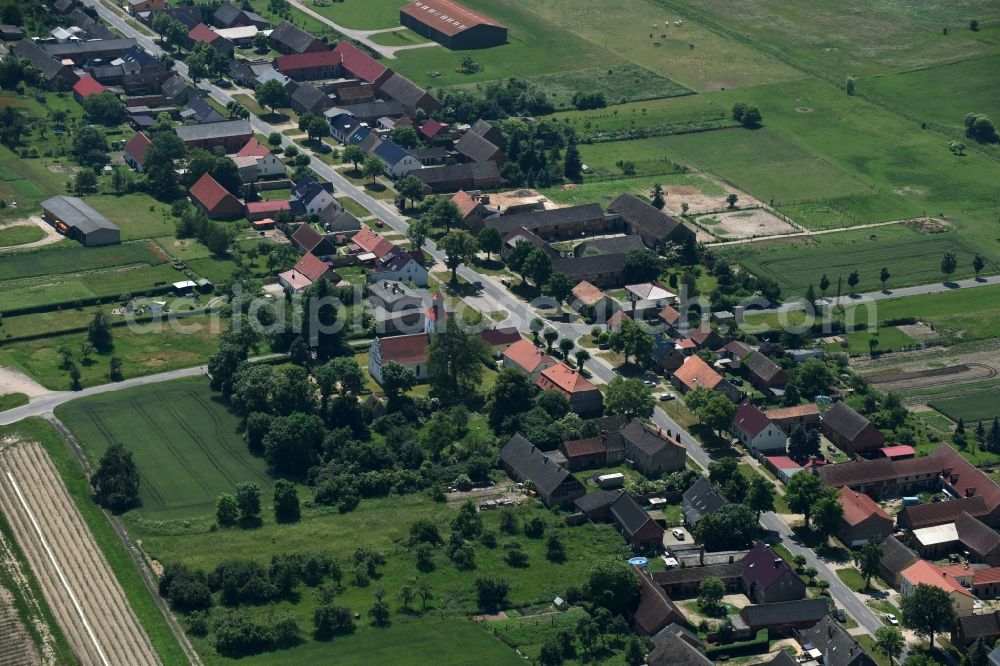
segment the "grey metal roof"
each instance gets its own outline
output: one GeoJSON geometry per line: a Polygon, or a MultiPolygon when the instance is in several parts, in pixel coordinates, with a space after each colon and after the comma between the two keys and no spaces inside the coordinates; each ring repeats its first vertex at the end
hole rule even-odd
{"type": "Polygon", "coordinates": [[[533,230],[560,225],[604,219],[604,213],[599,204],[593,203],[567,207],[501,216],[490,221],[488,226],[493,226],[503,233],[522,227],[533,230]]]}
{"type": "Polygon", "coordinates": [[[621,491],[612,491],[598,490],[589,493],[575,500],[574,505],[580,512],[587,513],[604,508],[610,507],[615,501],[621,493],[621,491]]]}
{"type": "Polygon", "coordinates": [[[279,24],[272,32],[269,37],[272,40],[287,46],[292,50],[298,53],[303,53],[318,38],[310,33],[305,31],[286,20],[279,24]]]}
{"type": "MultiPolygon", "coordinates": [[[[601,273],[612,273],[624,269],[626,254],[608,254],[579,257],[565,257],[554,259],[552,263],[553,272],[561,273],[571,278],[582,279],[601,273]]],[[[491,227],[494,221],[501,218],[490,218],[484,222],[491,227]]]]}
{"type": "Polygon", "coordinates": [[[670,633],[653,650],[648,656],[646,662],[648,666],[711,666],[713,662],[691,645],[676,634],[670,633]]]}
{"type": "Polygon", "coordinates": [[[554,462],[550,462],[544,453],[533,445],[519,433],[515,433],[501,449],[500,458],[514,470],[521,479],[530,480],[540,492],[547,495],[552,493],[561,484],[572,477],[569,471],[554,462]]]}
{"type": "Polygon", "coordinates": [[[59,58],[78,55],[83,55],[108,51],[119,51],[123,52],[136,46],[136,39],[114,39],[96,40],[58,44],[48,44],[44,46],[44,50],[54,57],[59,58]]]}
{"type": "Polygon", "coordinates": [[[66,66],[64,65],[45,50],[29,39],[18,42],[13,48],[14,54],[20,58],[25,58],[29,60],[31,64],[40,70],[46,80],[50,81],[62,72],[66,66]]]}
{"type": "Polygon", "coordinates": [[[467,158],[476,162],[484,162],[495,158],[498,152],[502,153],[501,149],[482,136],[470,130],[464,134],[455,146],[455,150],[467,158]]]}
{"type": "Polygon", "coordinates": [[[876,663],[857,641],[840,625],[830,616],[826,616],[812,627],[798,632],[799,641],[804,647],[808,646],[819,650],[823,653],[825,666],[855,666],[868,665],[875,666],[876,663]]]}
{"type": "Polygon", "coordinates": [[[623,530],[631,536],[637,532],[645,525],[653,520],[649,515],[635,500],[632,496],[623,491],[610,507],[610,511],[616,522],[623,530]]]}
{"type": "Polygon", "coordinates": [[[179,126],[175,128],[176,135],[184,141],[203,140],[212,138],[229,137],[245,135],[252,135],[252,130],[249,120],[233,120],[202,125],[195,125],[179,126]]]}
{"type": "Polygon", "coordinates": [[[423,88],[421,88],[405,77],[395,72],[379,89],[379,92],[390,97],[408,107],[415,107],[427,93],[423,88]]]}
{"type": "Polygon", "coordinates": [[[117,226],[78,197],[66,196],[56,196],[42,202],[43,210],[50,211],[64,223],[79,230],[83,233],[88,233],[102,229],[119,230],[117,226]]]}
{"type": "Polygon", "coordinates": [[[389,100],[391,101],[380,101],[346,105],[341,107],[344,111],[354,116],[361,118],[377,118],[383,116],[400,116],[405,113],[405,109],[399,101],[389,100]]]}
{"type": "Polygon", "coordinates": [[[444,183],[452,181],[470,180],[474,182],[478,180],[491,180],[500,178],[499,169],[495,162],[448,165],[417,170],[411,174],[426,184],[444,183]]]}
{"type": "Polygon", "coordinates": [[[621,194],[608,208],[609,212],[617,213],[634,225],[660,240],[665,240],[676,233],[686,235],[692,234],[681,222],[657,209],[641,199],[631,194],[621,194]]]}
{"type": "Polygon", "coordinates": [[[721,492],[714,487],[707,477],[702,477],[683,493],[683,508],[684,514],[688,521],[695,524],[704,516],[713,514],[730,503],[721,492]]]}
{"type": "Polygon", "coordinates": [[[667,438],[656,430],[639,419],[634,419],[621,429],[622,436],[633,445],[650,455],[654,455],[669,446],[676,447],[681,446],[667,438]]]}
{"type": "Polygon", "coordinates": [[[754,628],[779,625],[798,621],[816,623],[828,614],[829,610],[826,598],[813,598],[784,602],[753,605],[745,607],[740,610],[740,615],[749,627],[754,628]]]}
{"type": "Polygon", "coordinates": [[[822,416],[823,424],[836,432],[848,440],[853,440],[870,424],[869,420],[842,401],[839,401],[822,416]]]}

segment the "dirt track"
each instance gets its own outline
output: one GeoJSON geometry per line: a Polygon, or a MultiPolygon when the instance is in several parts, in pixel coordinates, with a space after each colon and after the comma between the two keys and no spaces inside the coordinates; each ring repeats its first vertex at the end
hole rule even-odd
{"type": "Polygon", "coordinates": [[[82,663],[103,666],[122,664],[149,666],[160,663],[144,631],[133,613],[123,592],[44,450],[38,443],[13,443],[7,442],[0,453],[0,504],[59,624],[82,663]]]}
{"type": "Polygon", "coordinates": [[[995,341],[984,341],[950,348],[888,354],[873,360],[862,357],[850,361],[852,368],[863,375],[881,391],[902,391],[955,385],[992,379],[1000,373],[1000,349],[995,341]]]}

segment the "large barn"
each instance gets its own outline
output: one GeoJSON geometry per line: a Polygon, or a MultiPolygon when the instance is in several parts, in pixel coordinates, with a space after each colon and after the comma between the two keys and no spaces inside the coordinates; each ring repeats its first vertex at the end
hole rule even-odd
{"type": "Polygon", "coordinates": [[[507,42],[507,27],[488,17],[451,0],[414,0],[400,9],[400,23],[421,35],[433,40],[450,49],[456,50],[485,48],[502,45],[507,42]]]}
{"type": "Polygon", "coordinates": [[[41,202],[45,219],[60,232],[78,241],[85,246],[98,246],[120,243],[120,229],[101,214],[77,197],[65,196],[56,196],[41,202]]]}

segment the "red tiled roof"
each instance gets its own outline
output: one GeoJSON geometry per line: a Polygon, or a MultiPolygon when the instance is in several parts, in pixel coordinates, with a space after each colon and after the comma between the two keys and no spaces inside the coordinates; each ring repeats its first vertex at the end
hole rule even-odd
{"type": "Polygon", "coordinates": [[[128,141],[124,147],[124,152],[131,157],[141,166],[144,164],[145,155],[151,143],[150,139],[143,133],[139,132],[128,141]]]}
{"type": "Polygon", "coordinates": [[[766,460],[776,469],[789,469],[802,468],[799,464],[787,456],[765,456],[766,460]]]}
{"type": "Polygon", "coordinates": [[[192,41],[210,43],[221,37],[213,29],[203,23],[199,23],[189,31],[188,36],[192,41]]]}
{"type": "Polygon", "coordinates": [[[208,210],[213,210],[227,198],[234,196],[206,172],[199,179],[194,185],[189,188],[189,194],[208,210]]]}
{"type": "Polygon", "coordinates": [[[955,591],[971,597],[971,593],[958,583],[948,571],[925,560],[919,560],[902,572],[902,576],[915,586],[921,584],[925,584],[937,587],[949,592],[955,591]]]}
{"type": "Polygon", "coordinates": [[[250,156],[257,157],[266,157],[271,151],[257,140],[256,137],[251,137],[248,141],[237,153],[237,157],[246,157],[250,156]]]}
{"type": "Polygon", "coordinates": [[[542,371],[536,382],[538,386],[544,390],[556,388],[570,394],[596,390],[595,386],[580,374],[563,363],[559,363],[542,371]]]}
{"type": "Polygon", "coordinates": [[[393,250],[395,245],[380,235],[374,232],[369,227],[364,227],[352,237],[352,242],[364,251],[373,253],[377,258],[381,258],[393,250]]]}
{"type": "Polygon", "coordinates": [[[939,462],[941,469],[945,472],[943,481],[951,487],[959,498],[970,497],[981,497],[990,512],[1000,505],[1000,487],[987,474],[970,463],[955,450],[947,444],[941,444],[929,455],[939,462]]]}
{"type": "Polygon", "coordinates": [[[584,304],[589,306],[598,303],[601,299],[605,297],[605,293],[599,288],[587,281],[582,281],[572,288],[572,295],[584,304]]]}
{"type": "Polygon", "coordinates": [[[451,199],[456,205],[463,220],[474,210],[478,204],[478,201],[466,192],[461,190],[451,197],[451,199]]]}
{"type": "Polygon", "coordinates": [[[325,275],[331,268],[330,264],[318,258],[310,252],[306,252],[294,266],[294,270],[304,275],[312,281],[316,281],[325,275]]]}
{"type": "Polygon", "coordinates": [[[420,132],[429,139],[435,137],[446,125],[432,118],[426,121],[420,128],[420,132]]]}
{"type": "Polygon", "coordinates": [[[546,362],[552,362],[551,358],[534,345],[533,341],[526,339],[522,339],[509,346],[503,355],[529,373],[533,372],[538,366],[546,362]]]}
{"type": "Polygon", "coordinates": [[[311,285],[314,281],[307,276],[293,268],[278,275],[278,276],[294,290],[299,291],[311,285]]]}
{"type": "Polygon", "coordinates": [[[403,365],[409,365],[426,362],[427,350],[429,346],[429,337],[425,334],[410,335],[381,338],[379,343],[383,363],[390,361],[395,361],[403,365]]]}
{"type": "Polygon", "coordinates": [[[503,28],[504,26],[493,19],[468,8],[451,0],[414,0],[409,4],[401,8],[401,12],[413,17],[423,23],[448,36],[453,36],[478,25],[484,25],[503,28]]]}
{"type": "Polygon", "coordinates": [[[770,421],[766,415],[749,401],[745,401],[740,406],[733,419],[733,425],[747,435],[752,439],[770,425],[770,421]]]}
{"type": "Polygon", "coordinates": [[[345,40],[341,40],[334,49],[341,57],[343,68],[356,77],[369,83],[374,83],[389,69],[373,58],[345,40]]]}
{"type": "Polygon", "coordinates": [[[92,95],[107,92],[107,88],[101,84],[95,79],[88,74],[78,80],[73,86],[73,90],[76,95],[82,98],[86,98],[92,95]]]}
{"type": "Polygon", "coordinates": [[[316,52],[286,55],[275,58],[274,65],[276,69],[284,73],[294,71],[300,69],[306,69],[316,67],[329,67],[341,64],[341,54],[334,50],[316,52]]]}
{"type": "Polygon", "coordinates": [[[883,447],[881,450],[884,456],[890,458],[905,456],[915,456],[915,450],[912,446],[904,445],[893,446],[883,447]]]}
{"type": "Polygon", "coordinates": [[[693,349],[697,346],[694,341],[688,338],[685,338],[676,342],[676,347],[682,350],[689,349],[693,349]]]}
{"type": "Polygon", "coordinates": [[[855,526],[874,515],[892,521],[888,513],[866,494],[853,491],[846,487],[841,487],[839,501],[843,509],[843,518],[850,526],[855,526]]]}
{"type": "Polygon", "coordinates": [[[520,333],[513,326],[499,329],[488,329],[480,332],[479,337],[490,346],[507,345],[509,346],[523,339],[520,333]]]}
{"type": "Polygon", "coordinates": [[[709,389],[713,389],[724,379],[720,375],[698,356],[691,356],[686,358],[684,364],[674,372],[674,376],[681,382],[690,389],[694,389],[700,387],[704,387],[709,389]]]}
{"type": "Polygon", "coordinates": [[[572,458],[605,453],[607,448],[602,438],[598,436],[585,439],[565,441],[562,445],[563,451],[567,458],[572,458]]]}
{"type": "Polygon", "coordinates": [[[659,318],[669,325],[675,325],[680,319],[680,314],[676,309],[671,306],[665,306],[658,314],[659,318]]]}
{"type": "Polygon", "coordinates": [[[275,214],[283,210],[290,210],[290,204],[289,200],[264,200],[266,201],[249,202],[245,205],[249,214],[271,213],[275,214]]]}
{"type": "Polygon", "coordinates": [[[772,421],[776,421],[788,419],[795,419],[806,416],[819,415],[819,407],[814,403],[807,404],[773,409],[767,410],[766,414],[772,421]]]}
{"type": "Polygon", "coordinates": [[[619,326],[623,323],[625,319],[631,320],[632,318],[629,314],[622,310],[618,310],[609,318],[608,323],[609,328],[615,328],[619,326]]]}
{"type": "Polygon", "coordinates": [[[973,574],[973,585],[977,586],[980,585],[991,584],[1000,582],[1000,567],[991,567],[985,568],[974,569],[973,574]]]}

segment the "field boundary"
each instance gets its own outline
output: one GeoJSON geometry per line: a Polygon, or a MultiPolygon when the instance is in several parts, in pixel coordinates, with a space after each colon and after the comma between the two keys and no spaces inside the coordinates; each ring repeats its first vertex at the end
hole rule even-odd
{"type": "MultiPolygon", "coordinates": [[[[140,549],[131,537],[120,518],[102,510],[118,537],[122,545],[129,554],[139,573],[147,590],[166,620],[168,625],[190,662],[198,666],[202,666],[202,661],[165,601],[159,594],[158,585],[140,549]]],[[[85,476],[89,480],[92,474],[92,469],[79,443],[63,422],[51,413],[45,418],[55,428],[81,467],[85,476]]]]}

